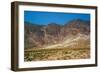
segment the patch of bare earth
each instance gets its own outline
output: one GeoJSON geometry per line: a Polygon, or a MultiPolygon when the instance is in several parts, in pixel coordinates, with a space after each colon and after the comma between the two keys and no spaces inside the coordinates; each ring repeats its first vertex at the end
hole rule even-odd
{"type": "Polygon", "coordinates": [[[90,58],[90,49],[88,48],[77,48],[73,49],[71,48],[69,49],[63,48],[59,49],[46,49],[32,50],[25,50],[24,59],[26,61],[40,61],[53,60],[64,60],[77,59],[85,59],[90,58]]]}

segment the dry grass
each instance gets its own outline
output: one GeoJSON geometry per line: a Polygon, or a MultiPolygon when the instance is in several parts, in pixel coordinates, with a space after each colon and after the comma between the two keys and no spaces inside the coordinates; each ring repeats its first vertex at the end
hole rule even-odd
{"type": "Polygon", "coordinates": [[[25,52],[24,57],[24,61],[40,61],[53,60],[63,60],[76,59],[85,59],[90,58],[90,49],[88,48],[78,48],[74,49],[70,48],[71,49],[65,48],[57,49],[59,48],[55,49],[38,49],[34,50],[36,49],[27,50],[23,51],[25,52]]]}

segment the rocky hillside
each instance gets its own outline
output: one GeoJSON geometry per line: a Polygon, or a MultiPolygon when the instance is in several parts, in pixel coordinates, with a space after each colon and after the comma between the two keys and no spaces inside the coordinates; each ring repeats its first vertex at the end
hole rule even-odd
{"type": "Polygon", "coordinates": [[[28,22],[24,22],[25,26],[24,25],[25,31],[24,36],[25,42],[24,40],[25,49],[38,48],[61,48],[65,47],[72,48],[86,48],[90,46],[90,22],[88,21],[83,20],[79,19],[74,19],[76,20],[71,20],[71,21],[67,23],[62,25],[54,23],[49,23],[51,24],[45,25],[33,24],[28,22]]]}

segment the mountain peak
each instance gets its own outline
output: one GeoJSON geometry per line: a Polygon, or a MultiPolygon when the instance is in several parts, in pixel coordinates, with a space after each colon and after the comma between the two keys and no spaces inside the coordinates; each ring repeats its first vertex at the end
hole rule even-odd
{"type": "Polygon", "coordinates": [[[70,21],[66,24],[76,23],[74,24],[83,24],[90,25],[90,21],[88,20],[76,19],[70,21]]]}
{"type": "Polygon", "coordinates": [[[49,23],[48,26],[60,26],[60,24],[54,23],[49,23]]]}

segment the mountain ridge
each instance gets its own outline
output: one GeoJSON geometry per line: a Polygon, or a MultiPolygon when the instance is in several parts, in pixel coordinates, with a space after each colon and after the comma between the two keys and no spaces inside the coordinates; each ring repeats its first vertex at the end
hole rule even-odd
{"type": "MultiPolygon", "coordinates": [[[[75,19],[75,20],[70,21],[66,24],[62,25],[54,23],[50,23],[47,25],[43,25],[35,24],[31,23],[33,24],[26,22],[24,22],[25,26],[24,25],[25,31],[24,36],[25,42],[24,40],[25,49],[34,48],[45,48],[43,47],[47,48],[45,47],[50,46],[56,45],[60,43],[60,44],[66,41],[69,41],[67,40],[72,38],[74,39],[80,36],[79,35],[79,34],[82,35],[80,38],[81,40],[77,39],[79,40],[74,41],[74,42],[75,43],[83,41],[85,42],[83,42],[79,44],[79,45],[84,44],[85,44],[85,43],[90,41],[90,38],[89,40],[90,36],[89,38],[90,30],[90,23],[87,21],[79,19],[75,19]],[[87,40],[85,41],[83,39],[82,39],[84,35],[85,36],[89,37],[88,39],[86,38],[87,40]]],[[[71,48],[76,48],[74,47],[78,48],[78,45],[70,45],[66,47],[71,48]]],[[[88,42],[86,45],[82,45],[85,46],[82,48],[88,47],[86,46],[90,44],[88,42]]],[[[71,43],[74,43],[70,40],[70,42],[70,43],[65,43],[64,44],[67,45],[71,43]]],[[[58,46],[56,47],[52,47],[55,48],[60,47],[58,46]]],[[[62,45],[61,49],[63,46],[65,45],[62,45]]]]}

